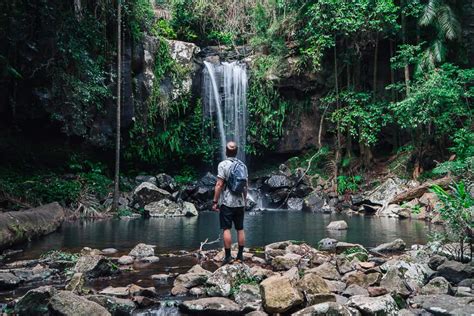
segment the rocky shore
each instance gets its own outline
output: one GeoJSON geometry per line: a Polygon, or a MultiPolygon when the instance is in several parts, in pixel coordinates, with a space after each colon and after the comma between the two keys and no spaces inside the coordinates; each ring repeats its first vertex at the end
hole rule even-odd
{"type": "Polygon", "coordinates": [[[224,315],[270,315],[275,314],[298,315],[471,315],[474,311],[474,267],[472,263],[463,263],[448,259],[442,250],[434,245],[414,245],[408,251],[403,240],[398,239],[371,249],[358,245],[327,238],[320,241],[316,248],[303,242],[285,241],[270,244],[261,249],[246,249],[244,261],[221,266],[223,251],[213,250],[157,255],[153,245],[139,244],[127,254],[118,255],[115,249],[100,250],[85,248],[74,258],[65,258],[53,253],[40,259],[8,263],[0,268],[0,292],[29,289],[24,295],[7,303],[3,312],[24,315],[42,314],[67,315],[91,314],[98,315],[128,315],[144,310],[157,310],[174,306],[174,311],[184,314],[224,315]],[[146,287],[127,282],[129,277],[120,282],[126,273],[151,265],[162,259],[177,259],[187,257],[194,266],[179,273],[162,271],[150,271],[146,276],[153,286],[146,287]],[[111,279],[115,282],[113,286],[107,285],[111,279]]]}

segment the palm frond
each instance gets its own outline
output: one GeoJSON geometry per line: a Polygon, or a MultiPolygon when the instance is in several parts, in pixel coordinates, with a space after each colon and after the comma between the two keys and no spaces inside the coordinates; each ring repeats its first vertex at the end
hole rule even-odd
{"type": "Polygon", "coordinates": [[[439,11],[439,8],[442,4],[442,0],[430,0],[424,8],[423,12],[419,20],[419,24],[423,26],[426,26],[432,23],[435,19],[439,11]]]}
{"type": "Polygon", "coordinates": [[[460,23],[452,9],[449,5],[445,4],[440,7],[437,19],[437,23],[440,30],[443,34],[446,39],[453,40],[459,38],[461,33],[461,27],[460,23]]]}
{"type": "Polygon", "coordinates": [[[445,59],[446,53],[447,48],[446,50],[445,42],[439,39],[435,40],[430,48],[432,56],[434,56],[432,58],[434,63],[439,62],[441,62],[445,59]]]}

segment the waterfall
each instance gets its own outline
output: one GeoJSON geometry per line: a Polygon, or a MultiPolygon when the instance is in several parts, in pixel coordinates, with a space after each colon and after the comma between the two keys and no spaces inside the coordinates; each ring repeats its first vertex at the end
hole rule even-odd
{"type": "Polygon", "coordinates": [[[204,62],[205,66],[203,73],[203,89],[204,115],[213,120],[214,116],[216,117],[219,134],[221,149],[221,158],[225,159],[225,148],[227,141],[235,141],[239,147],[238,156],[240,160],[245,161],[246,132],[247,124],[247,104],[246,100],[247,88],[247,75],[246,64],[239,62],[224,63],[215,65],[208,62],[204,62]]]}

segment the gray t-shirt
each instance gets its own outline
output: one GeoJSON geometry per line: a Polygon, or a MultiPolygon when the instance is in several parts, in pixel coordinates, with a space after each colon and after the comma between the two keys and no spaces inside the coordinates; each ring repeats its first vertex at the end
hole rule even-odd
{"type": "MultiPolygon", "coordinates": [[[[228,207],[245,207],[245,202],[243,194],[239,195],[235,194],[227,188],[227,184],[219,197],[219,205],[224,205],[228,207]]],[[[217,177],[227,182],[230,175],[230,169],[232,165],[236,158],[228,158],[218,164],[218,173],[217,177]]]]}

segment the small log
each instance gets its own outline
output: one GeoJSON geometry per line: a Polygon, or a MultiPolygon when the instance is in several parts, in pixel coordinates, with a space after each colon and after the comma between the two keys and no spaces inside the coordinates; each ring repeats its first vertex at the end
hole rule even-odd
{"type": "Polygon", "coordinates": [[[434,185],[438,185],[442,187],[447,187],[453,181],[453,177],[446,176],[446,177],[425,183],[415,188],[410,189],[395,196],[388,204],[399,204],[403,202],[412,200],[420,197],[424,194],[434,185]]]}

